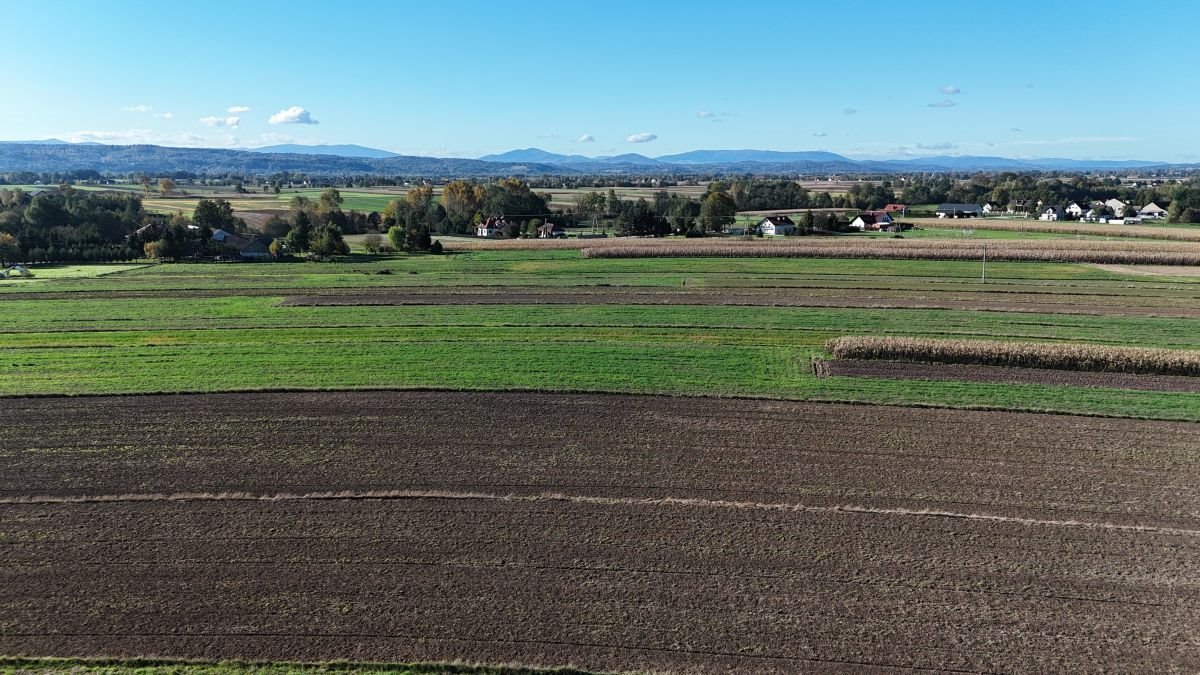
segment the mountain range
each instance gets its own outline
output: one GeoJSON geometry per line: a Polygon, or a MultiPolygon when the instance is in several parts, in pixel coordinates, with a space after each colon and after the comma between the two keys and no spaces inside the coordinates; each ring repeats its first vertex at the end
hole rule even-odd
{"type": "Polygon", "coordinates": [[[288,171],[319,175],[373,174],[394,176],[453,177],[516,175],[667,174],[805,174],[1005,171],[1077,171],[1126,170],[1152,167],[1193,169],[1199,166],[1136,160],[1013,159],[1004,157],[940,156],[884,160],[857,160],[826,151],[700,150],[651,158],[637,153],[592,157],[554,153],[532,147],[473,159],[409,156],[357,145],[278,145],[249,149],[178,148],[150,145],[104,145],[93,143],[67,143],[54,138],[38,141],[0,141],[0,171],[54,172],[85,169],[114,173],[165,173],[169,172],[266,174],[288,171]]]}

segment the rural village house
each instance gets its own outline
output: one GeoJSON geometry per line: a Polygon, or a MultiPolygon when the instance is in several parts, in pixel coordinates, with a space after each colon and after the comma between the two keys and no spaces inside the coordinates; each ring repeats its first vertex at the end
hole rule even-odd
{"type": "Polygon", "coordinates": [[[960,218],[981,217],[984,212],[981,206],[974,204],[950,203],[942,203],[937,209],[935,213],[938,218],[960,218]]]}
{"type": "Polygon", "coordinates": [[[1151,202],[1139,210],[1138,215],[1144,218],[1153,218],[1157,219],[1167,217],[1168,213],[1166,209],[1160,207],[1153,202],[1151,202]]]}
{"type": "Polygon", "coordinates": [[[988,214],[997,214],[1003,212],[1003,207],[999,203],[995,202],[988,202],[983,205],[983,213],[988,214]]]}
{"type": "Polygon", "coordinates": [[[1113,215],[1117,217],[1120,217],[1124,215],[1124,210],[1128,204],[1116,198],[1110,199],[1104,202],[1104,205],[1111,210],[1113,215]]]}
{"type": "Polygon", "coordinates": [[[902,216],[907,215],[907,204],[886,204],[883,210],[887,213],[892,214],[898,213],[902,216]]]}
{"type": "Polygon", "coordinates": [[[765,236],[777,236],[790,235],[795,233],[796,227],[795,223],[787,216],[769,216],[760,221],[757,227],[758,232],[765,236]]]}
{"type": "Polygon", "coordinates": [[[1039,220],[1048,221],[1057,221],[1066,220],[1066,210],[1058,206],[1050,206],[1045,208],[1039,216],[1039,220]]]}
{"type": "Polygon", "coordinates": [[[1036,204],[1031,200],[1025,199],[1020,199],[1018,200],[1014,200],[1008,204],[1007,211],[1010,214],[1027,213],[1036,206],[1040,206],[1040,203],[1036,204]]]}
{"type": "Polygon", "coordinates": [[[476,236],[481,237],[503,236],[511,225],[504,217],[489,217],[483,222],[476,226],[476,236]]]}
{"type": "Polygon", "coordinates": [[[1065,212],[1072,217],[1079,218],[1085,214],[1085,208],[1077,202],[1072,202],[1066,207],[1065,212]]]}
{"type": "Polygon", "coordinates": [[[880,211],[868,211],[860,215],[848,225],[850,228],[864,231],[871,230],[880,230],[893,223],[893,219],[886,212],[880,211]]]}

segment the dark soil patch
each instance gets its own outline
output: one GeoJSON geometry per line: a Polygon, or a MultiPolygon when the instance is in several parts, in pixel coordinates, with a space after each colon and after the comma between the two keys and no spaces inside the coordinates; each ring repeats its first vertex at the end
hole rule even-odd
{"type": "Polygon", "coordinates": [[[873,360],[837,359],[825,362],[828,375],[838,376],[939,381],[953,381],[1049,385],[1171,392],[1200,393],[1200,377],[1078,371],[956,364],[919,363],[873,360]]]}
{"type": "Polygon", "coordinates": [[[9,399],[0,413],[0,653],[16,656],[87,656],[316,661],[453,661],[577,666],[602,671],[706,672],[893,671],[900,668],[1005,671],[1151,670],[1200,668],[1194,636],[1200,627],[1199,425],[1046,415],[719,399],[514,393],[344,392],[9,399]],[[117,502],[17,503],[30,497],[107,495],[117,502]],[[211,492],[207,498],[151,497],[180,492],[211,492]],[[221,492],[292,498],[220,498],[221,492]]]}

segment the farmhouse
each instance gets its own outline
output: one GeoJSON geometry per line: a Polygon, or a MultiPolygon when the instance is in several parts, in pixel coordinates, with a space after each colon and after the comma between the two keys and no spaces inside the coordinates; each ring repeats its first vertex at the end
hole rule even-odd
{"type": "Polygon", "coordinates": [[[1008,205],[1007,210],[1008,214],[1027,213],[1035,206],[1032,200],[1024,199],[1012,200],[1008,205]]]}
{"type": "Polygon", "coordinates": [[[886,213],[882,211],[868,211],[860,215],[848,225],[851,228],[865,231],[870,230],[880,230],[893,223],[893,219],[886,213]]]}
{"type": "Polygon", "coordinates": [[[1066,212],[1062,207],[1056,206],[1051,206],[1044,209],[1040,215],[1038,220],[1049,221],[1060,221],[1066,219],[1066,212]]]}
{"type": "Polygon", "coordinates": [[[950,203],[944,203],[939,206],[935,212],[938,218],[960,218],[981,217],[984,213],[982,207],[976,204],[950,203]]]}
{"type": "Polygon", "coordinates": [[[262,237],[254,236],[249,236],[225,233],[229,235],[221,241],[233,247],[241,258],[248,259],[263,259],[270,258],[271,254],[269,248],[270,244],[270,240],[262,237]]]}
{"type": "Polygon", "coordinates": [[[1124,210],[1128,204],[1116,198],[1110,199],[1104,202],[1105,206],[1110,209],[1115,216],[1120,217],[1124,215],[1124,210]]]}
{"type": "Polygon", "coordinates": [[[883,210],[887,213],[892,214],[898,213],[902,216],[907,215],[907,204],[886,204],[883,210]]]}
{"type": "Polygon", "coordinates": [[[567,235],[564,227],[560,224],[546,223],[538,227],[538,238],[565,238],[567,235]]]}
{"type": "Polygon", "coordinates": [[[212,240],[220,242],[224,242],[232,237],[236,236],[229,232],[222,229],[216,229],[212,231],[212,240]]]}
{"type": "Polygon", "coordinates": [[[775,236],[790,235],[795,233],[796,227],[795,223],[787,216],[770,216],[765,218],[758,224],[757,229],[763,236],[775,236]]]}
{"type": "Polygon", "coordinates": [[[1065,211],[1067,214],[1076,218],[1082,217],[1087,209],[1082,205],[1077,202],[1072,202],[1066,207],[1065,211]]]}
{"type": "Polygon", "coordinates": [[[982,211],[986,214],[997,214],[1003,212],[1003,207],[999,203],[995,202],[988,202],[983,205],[982,211]]]}
{"type": "Polygon", "coordinates": [[[1168,211],[1151,202],[1139,210],[1138,215],[1144,218],[1164,218],[1168,215],[1168,211]]]}
{"type": "Polygon", "coordinates": [[[476,236],[481,237],[487,237],[502,236],[507,233],[510,223],[502,217],[490,217],[476,227],[476,236]]]}

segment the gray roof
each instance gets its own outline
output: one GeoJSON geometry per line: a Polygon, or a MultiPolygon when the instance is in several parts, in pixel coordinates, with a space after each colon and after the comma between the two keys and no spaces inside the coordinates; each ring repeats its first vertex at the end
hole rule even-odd
{"type": "Polygon", "coordinates": [[[961,211],[968,212],[978,212],[982,211],[982,207],[977,204],[951,203],[943,203],[935,210],[938,212],[957,212],[961,211]]]}

